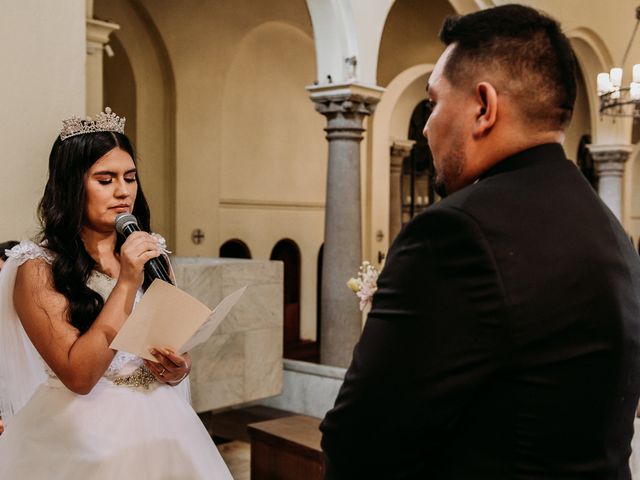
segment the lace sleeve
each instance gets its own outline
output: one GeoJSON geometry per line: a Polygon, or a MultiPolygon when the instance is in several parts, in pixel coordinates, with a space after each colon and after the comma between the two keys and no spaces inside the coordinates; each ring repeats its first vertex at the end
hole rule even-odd
{"type": "Polygon", "coordinates": [[[29,260],[39,258],[43,258],[46,262],[50,264],[53,262],[54,258],[53,254],[43,246],[37,244],[29,240],[27,240],[20,243],[11,249],[5,251],[8,259],[12,259],[20,265],[29,260]]]}

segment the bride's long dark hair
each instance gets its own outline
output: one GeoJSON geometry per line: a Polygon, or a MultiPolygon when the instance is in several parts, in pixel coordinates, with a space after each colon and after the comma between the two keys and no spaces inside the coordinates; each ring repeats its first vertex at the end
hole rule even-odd
{"type": "MultiPolygon", "coordinates": [[[[52,148],[49,159],[49,177],[38,210],[42,228],[40,240],[45,243],[47,248],[55,254],[52,266],[53,279],[56,290],[68,299],[68,315],[70,323],[82,333],[86,332],[95,320],[104,305],[102,297],[87,286],[88,279],[96,265],[95,261],[87,252],[81,239],[80,234],[84,221],[85,193],[84,179],[87,172],[96,161],[112,149],[119,148],[127,152],[136,163],[133,147],[125,135],[112,132],[97,132],[70,137],[64,140],[57,139],[52,148]]],[[[132,212],[137,218],[140,229],[150,232],[150,211],[138,178],[136,197],[132,212]]],[[[119,235],[116,248],[119,251],[124,239],[119,235]]],[[[145,287],[150,283],[150,279],[145,278],[145,287]]]]}

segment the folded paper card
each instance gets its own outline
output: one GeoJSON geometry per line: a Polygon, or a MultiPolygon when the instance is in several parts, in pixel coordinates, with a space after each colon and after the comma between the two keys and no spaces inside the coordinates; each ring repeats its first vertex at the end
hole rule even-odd
{"type": "Polygon", "coordinates": [[[110,348],[131,353],[153,361],[157,361],[149,352],[149,348],[167,348],[179,353],[188,351],[207,340],[216,329],[245,291],[246,286],[225,297],[212,311],[206,306],[182,290],[161,280],[154,280],[112,342],[110,348]]]}

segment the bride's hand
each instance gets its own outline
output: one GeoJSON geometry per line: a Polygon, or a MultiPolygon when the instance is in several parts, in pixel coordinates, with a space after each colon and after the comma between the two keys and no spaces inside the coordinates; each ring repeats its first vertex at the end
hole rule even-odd
{"type": "Polygon", "coordinates": [[[157,239],[147,232],[136,231],[129,235],[121,247],[120,252],[120,268],[119,281],[133,284],[137,288],[142,284],[144,277],[144,266],[146,262],[153,258],[160,256],[162,252],[158,244],[157,239]]]}
{"type": "Polygon", "coordinates": [[[191,362],[189,354],[185,353],[181,356],[169,350],[154,348],[149,351],[157,360],[157,362],[152,362],[145,359],[144,362],[146,366],[158,381],[172,385],[176,385],[182,381],[189,373],[191,369],[191,362]]]}

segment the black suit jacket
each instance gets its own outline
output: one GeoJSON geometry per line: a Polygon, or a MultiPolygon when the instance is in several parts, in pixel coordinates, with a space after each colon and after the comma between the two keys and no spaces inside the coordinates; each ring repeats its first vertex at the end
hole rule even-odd
{"type": "Polygon", "coordinates": [[[391,247],[365,327],[333,409],[321,423],[322,443],[328,462],[328,478],[471,480],[531,479],[630,479],[628,464],[634,414],[640,392],[640,263],[627,234],[556,143],[534,147],[500,162],[476,182],[426,210],[405,227],[391,247]]]}

